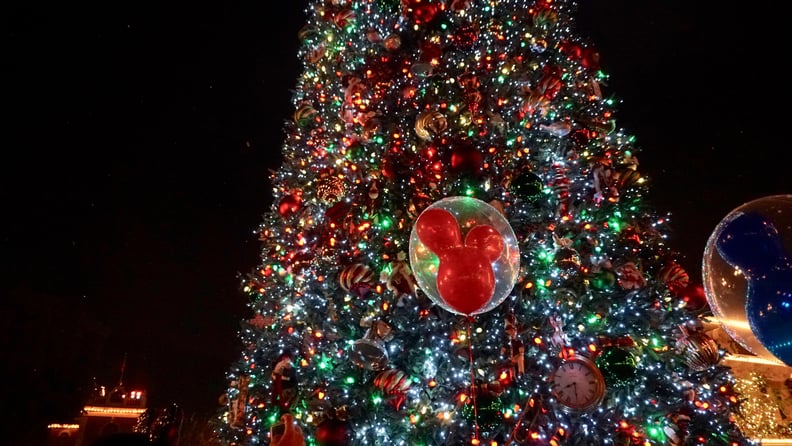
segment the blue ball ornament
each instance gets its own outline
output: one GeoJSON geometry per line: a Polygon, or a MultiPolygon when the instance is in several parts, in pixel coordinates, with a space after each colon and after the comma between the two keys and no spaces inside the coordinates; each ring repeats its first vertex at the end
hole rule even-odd
{"type": "Polygon", "coordinates": [[[791,243],[788,239],[792,234],[792,195],[770,197],[760,200],[760,205],[746,206],[736,209],[721,222],[713,235],[715,248],[721,259],[744,276],[747,283],[745,291],[745,316],[756,339],[773,355],[788,366],[792,366],[792,328],[788,325],[792,318],[792,256],[785,243],[791,243]]]}

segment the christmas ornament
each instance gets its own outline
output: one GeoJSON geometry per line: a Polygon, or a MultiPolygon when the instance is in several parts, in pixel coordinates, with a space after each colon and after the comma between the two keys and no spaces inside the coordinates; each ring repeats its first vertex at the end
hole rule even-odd
{"type": "Polygon", "coordinates": [[[613,203],[618,202],[619,196],[619,192],[615,185],[616,175],[614,170],[610,163],[602,163],[600,162],[595,165],[592,170],[594,190],[595,188],[594,200],[598,205],[604,201],[613,203]]]}
{"type": "Polygon", "coordinates": [[[341,200],[328,208],[325,212],[325,217],[329,223],[334,224],[339,227],[345,227],[346,223],[351,217],[352,208],[354,207],[354,203],[345,200],[341,200]]]}
{"type": "Polygon", "coordinates": [[[550,9],[545,9],[537,11],[537,12],[533,19],[534,27],[544,30],[549,30],[553,28],[556,24],[558,20],[558,16],[556,12],[550,9]]]}
{"type": "Polygon", "coordinates": [[[564,348],[568,346],[570,342],[568,337],[563,329],[563,319],[558,315],[553,315],[548,318],[549,325],[553,328],[553,333],[550,338],[550,344],[559,349],[564,348]]]}
{"type": "Polygon", "coordinates": [[[471,423],[477,423],[478,427],[484,431],[489,432],[501,426],[504,418],[504,405],[501,399],[494,393],[485,388],[482,384],[478,384],[475,391],[477,392],[475,399],[469,398],[466,403],[462,408],[462,416],[471,423]]]}
{"type": "MultiPolygon", "coordinates": [[[[306,61],[311,64],[315,64],[319,62],[324,56],[326,52],[326,47],[325,43],[320,43],[322,44],[315,45],[311,50],[306,52],[305,57],[306,61]]],[[[307,122],[303,123],[307,125],[307,122]]]]}
{"type": "Polygon", "coordinates": [[[352,292],[363,298],[370,292],[375,281],[375,275],[372,269],[367,265],[360,263],[354,263],[343,268],[338,277],[339,283],[342,288],[347,291],[352,292]]]}
{"type": "Polygon", "coordinates": [[[495,208],[480,200],[469,197],[450,197],[433,203],[420,214],[411,232],[409,251],[411,268],[419,286],[432,301],[448,311],[459,314],[472,315],[489,311],[502,302],[511,291],[516,281],[520,263],[519,248],[513,231],[506,219],[495,208]]]}
{"type": "Polygon", "coordinates": [[[541,196],[544,186],[542,179],[539,176],[532,172],[526,172],[520,174],[510,181],[508,185],[509,189],[519,198],[530,202],[536,201],[541,196]]]}
{"type": "Polygon", "coordinates": [[[295,214],[299,209],[301,205],[301,200],[299,196],[291,194],[282,198],[278,206],[278,212],[282,217],[287,218],[295,214]]]}
{"type": "Polygon", "coordinates": [[[717,226],[711,235],[704,251],[703,272],[705,294],[713,313],[721,323],[724,329],[733,339],[758,356],[792,366],[792,331],[788,325],[792,317],[792,195],[777,195],[760,198],[744,204],[731,211],[717,226]]]}
{"type": "Polygon", "coordinates": [[[560,248],[554,253],[553,261],[558,268],[568,273],[575,271],[580,267],[581,263],[580,257],[577,251],[571,248],[560,248]]]}
{"type": "Polygon", "coordinates": [[[343,198],[346,192],[346,187],[343,181],[337,177],[328,175],[318,180],[316,184],[316,196],[322,201],[329,204],[334,203],[343,198]]]}
{"type": "Polygon", "coordinates": [[[430,140],[446,130],[448,125],[446,117],[438,111],[425,110],[418,115],[416,119],[415,128],[416,135],[425,140],[430,140]]]}
{"type": "Polygon", "coordinates": [[[340,28],[344,29],[355,24],[357,20],[356,14],[354,10],[348,9],[343,9],[335,14],[333,18],[334,24],[340,28]]]}
{"type": "Polygon", "coordinates": [[[478,31],[471,25],[462,25],[453,36],[453,41],[459,48],[464,49],[469,49],[477,41],[478,37],[478,31]]]}
{"type": "Polygon", "coordinates": [[[525,347],[523,342],[519,338],[519,327],[515,315],[511,313],[506,317],[505,324],[505,331],[509,339],[507,350],[508,355],[511,362],[516,369],[516,374],[521,375],[525,373],[525,347]]]}
{"type": "Polygon", "coordinates": [[[237,389],[236,395],[235,395],[229,399],[229,410],[228,415],[229,421],[229,425],[233,427],[240,428],[244,427],[245,423],[245,413],[246,403],[249,391],[249,387],[251,380],[250,376],[246,375],[241,375],[235,382],[231,382],[230,386],[237,389]]]}
{"type": "Polygon", "coordinates": [[[703,286],[699,284],[690,284],[679,293],[679,297],[685,302],[685,308],[693,313],[703,309],[708,303],[703,286]]]}
{"type": "Polygon", "coordinates": [[[406,296],[414,296],[416,292],[415,288],[416,286],[415,279],[409,266],[406,260],[406,253],[400,251],[397,256],[397,260],[391,263],[391,271],[386,280],[386,285],[387,289],[393,292],[397,297],[406,296]]]}
{"type": "Polygon", "coordinates": [[[450,166],[453,173],[460,174],[467,174],[475,177],[481,174],[484,158],[483,154],[474,147],[467,143],[458,143],[451,153],[450,166]]]}
{"type": "Polygon", "coordinates": [[[464,10],[468,8],[469,7],[472,0],[452,0],[451,4],[450,5],[450,10],[459,12],[464,10]]]}
{"type": "Polygon", "coordinates": [[[550,124],[540,124],[539,128],[543,131],[555,136],[560,137],[566,136],[571,130],[571,124],[565,121],[561,121],[550,124]]]}
{"type": "Polygon", "coordinates": [[[657,274],[657,280],[665,284],[673,295],[678,296],[689,284],[689,275],[682,266],[675,262],[670,262],[660,269],[657,274]]]}
{"type": "Polygon", "coordinates": [[[278,422],[271,427],[270,432],[271,441],[270,446],[305,446],[305,441],[303,433],[301,429],[297,424],[292,414],[288,413],[284,413],[280,418],[278,422]]]}
{"type": "Polygon", "coordinates": [[[695,371],[703,371],[710,367],[719,363],[720,359],[719,345],[709,336],[701,331],[691,331],[684,326],[680,326],[681,335],[676,344],[677,350],[683,355],[688,366],[695,371]]]}
{"type": "Polygon", "coordinates": [[[640,173],[636,170],[632,168],[623,168],[617,172],[616,186],[621,192],[625,191],[629,189],[633,186],[639,183],[641,179],[640,173]]]}
{"type": "Polygon", "coordinates": [[[320,423],[317,427],[314,437],[317,446],[348,446],[351,444],[352,432],[351,426],[348,422],[334,418],[328,418],[320,423]]]}
{"type": "Polygon", "coordinates": [[[688,431],[690,423],[690,416],[682,411],[676,413],[670,414],[667,418],[664,428],[664,432],[666,435],[668,446],[683,446],[688,435],[688,431]]]}
{"type": "Polygon", "coordinates": [[[371,335],[375,338],[383,341],[387,341],[391,340],[394,336],[392,328],[389,324],[380,319],[362,318],[360,325],[362,327],[369,328],[373,331],[371,335]]]}
{"type": "Polygon", "coordinates": [[[526,87],[522,90],[523,98],[519,110],[522,116],[520,117],[530,117],[537,113],[542,118],[546,117],[550,110],[551,102],[544,94],[544,92],[537,89],[526,87]]]}
{"type": "Polygon", "coordinates": [[[604,377],[595,363],[585,356],[574,354],[565,358],[563,362],[552,372],[549,379],[551,386],[551,392],[556,399],[567,411],[574,412],[591,410],[598,406],[603,399],[606,392],[606,385],[604,377]]]}
{"type": "Polygon", "coordinates": [[[255,317],[249,320],[248,319],[248,323],[259,330],[262,330],[264,326],[271,325],[274,323],[275,319],[271,316],[264,317],[261,313],[256,313],[255,317]]]}
{"type": "Polygon", "coordinates": [[[600,291],[606,291],[611,290],[616,283],[617,279],[616,274],[612,271],[608,269],[602,269],[592,273],[589,277],[589,284],[591,288],[600,291]]]}
{"type": "Polygon", "coordinates": [[[377,327],[370,327],[366,332],[364,337],[354,342],[349,353],[350,360],[357,366],[365,369],[378,371],[384,369],[388,362],[388,356],[382,338],[377,333],[377,327]]]}
{"type": "Polygon", "coordinates": [[[626,262],[626,263],[616,268],[616,272],[618,284],[623,288],[627,290],[639,289],[646,285],[646,280],[643,274],[634,262],[626,262]]]}
{"type": "Polygon", "coordinates": [[[366,119],[361,130],[361,137],[365,140],[369,140],[373,139],[375,135],[379,132],[381,125],[381,121],[376,118],[366,119]]]}
{"type": "Polygon", "coordinates": [[[273,384],[273,393],[272,398],[273,404],[287,411],[292,403],[296,395],[297,378],[295,369],[292,361],[293,359],[291,353],[285,353],[280,356],[273,369],[271,377],[273,384]]]}
{"type": "Polygon", "coordinates": [[[432,21],[438,12],[440,5],[429,0],[401,0],[402,10],[402,16],[413,20],[417,24],[426,24],[432,21]]]}
{"type": "Polygon", "coordinates": [[[308,25],[310,24],[305,24],[298,32],[298,38],[302,41],[307,41],[312,40],[316,38],[320,35],[318,28],[314,26],[308,25]]]}
{"type": "Polygon", "coordinates": [[[385,49],[389,51],[394,52],[399,50],[402,44],[400,36],[397,34],[390,34],[383,39],[383,45],[385,49]]]}
{"type": "Polygon", "coordinates": [[[606,382],[609,387],[616,388],[622,387],[636,377],[637,373],[637,359],[634,353],[626,348],[616,347],[606,347],[597,357],[595,362],[603,375],[606,382]]]}
{"type": "Polygon", "coordinates": [[[390,397],[389,404],[396,410],[400,409],[404,401],[406,391],[411,387],[411,380],[408,375],[401,371],[396,369],[389,369],[381,372],[377,375],[374,381],[374,386],[390,397]]]}
{"type": "Polygon", "coordinates": [[[299,107],[296,110],[293,117],[296,124],[300,127],[306,127],[315,120],[313,119],[317,116],[318,112],[312,105],[308,104],[304,104],[299,107]]]}

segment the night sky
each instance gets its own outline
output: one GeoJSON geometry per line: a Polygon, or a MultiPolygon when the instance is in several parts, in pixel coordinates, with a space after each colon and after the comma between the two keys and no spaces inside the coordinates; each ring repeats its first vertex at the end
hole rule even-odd
{"type": "MultiPolygon", "coordinates": [[[[178,403],[188,412],[213,412],[225,387],[224,373],[242,349],[235,334],[248,310],[237,277],[257,265],[259,245],[253,232],[272,199],[268,173],[279,166],[283,122],[291,117],[291,92],[300,69],[296,51],[305,2],[199,2],[121,2],[97,4],[24,2],[4,8],[3,126],[0,243],[0,346],[5,353],[0,398],[10,408],[0,434],[46,425],[47,421],[72,421],[94,379],[110,388],[119,381],[121,364],[126,355],[125,385],[146,388],[152,408],[178,403]]],[[[771,22],[781,20],[780,14],[732,1],[582,0],[577,30],[599,48],[603,70],[611,76],[603,91],[622,100],[616,115],[617,124],[637,137],[639,169],[651,182],[651,205],[671,214],[672,240],[693,280],[700,281],[701,259],[707,238],[719,221],[740,204],[765,196],[792,192],[789,170],[788,76],[781,66],[788,50],[771,22]]]]}

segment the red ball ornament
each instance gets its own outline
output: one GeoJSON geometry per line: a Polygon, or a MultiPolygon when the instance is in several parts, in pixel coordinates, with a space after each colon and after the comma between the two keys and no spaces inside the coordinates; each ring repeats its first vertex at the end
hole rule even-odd
{"type": "Polygon", "coordinates": [[[318,446],[348,446],[351,441],[351,427],[347,422],[333,418],[330,418],[320,423],[317,427],[315,435],[315,441],[318,446]]]}
{"type": "Polygon", "coordinates": [[[475,176],[481,174],[484,161],[484,157],[482,153],[470,145],[466,144],[462,144],[454,149],[451,155],[450,163],[452,171],[458,174],[469,174],[475,176]]]}
{"type": "Polygon", "coordinates": [[[442,54],[442,49],[440,45],[432,42],[422,42],[420,46],[420,55],[419,60],[423,62],[439,61],[442,54]]]}
{"type": "Polygon", "coordinates": [[[411,19],[417,24],[425,24],[431,22],[436,17],[439,7],[438,3],[432,3],[431,0],[427,1],[417,0],[401,0],[402,8],[402,15],[411,19]]]}
{"type": "Polygon", "coordinates": [[[299,196],[293,195],[288,195],[281,199],[279,204],[278,211],[282,217],[287,218],[295,214],[299,209],[301,205],[301,200],[299,196]]]}
{"type": "Polygon", "coordinates": [[[679,297],[685,302],[685,308],[690,311],[695,312],[703,309],[708,303],[703,285],[698,284],[690,284],[679,293],[679,297]]]}

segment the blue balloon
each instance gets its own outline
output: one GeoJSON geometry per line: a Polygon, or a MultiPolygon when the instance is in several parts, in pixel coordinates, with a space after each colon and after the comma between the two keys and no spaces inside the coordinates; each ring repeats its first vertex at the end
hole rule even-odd
{"type": "Polygon", "coordinates": [[[740,269],[748,282],[746,301],[746,315],[754,335],[769,351],[788,366],[792,366],[792,257],[785,250],[781,235],[773,222],[760,213],[752,212],[737,213],[731,218],[723,222],[716,240],[716,248],[721,257],[731,266],[740,269]]]}

